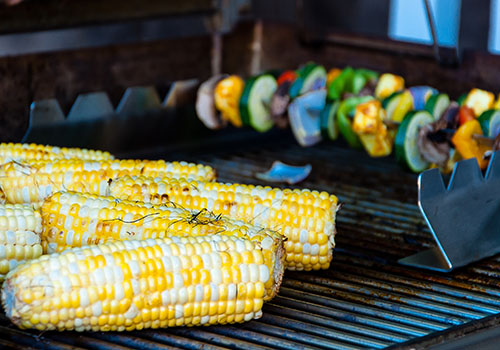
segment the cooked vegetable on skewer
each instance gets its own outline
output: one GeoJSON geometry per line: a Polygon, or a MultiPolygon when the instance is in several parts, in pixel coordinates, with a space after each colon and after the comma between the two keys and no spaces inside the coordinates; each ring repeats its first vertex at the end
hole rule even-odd
{"type": "Polygon", "coordinates": [[[321,141],[321,124],[320,115],[325,106],[326,100],[326,89],[322,89],[309,92],[298,97],[291,102],[288,108],[288,112],[291,129],[300,145],[305,146],[311,146],[321,141]]]}
{"type": "Polygon", "coordinates": [[[218,82],[214,90],[215,106],[221,113],[222,118],[230,122],[233,126],[240,127],[242,126],[242,122],[239,110],[239,102],[243,91],[244,83],[243,79],[236,75],[232,75],[226,78],[225,78],[218,82]]]}
{"type": "Polygon", "coordinates": [[[198,89],[196,103],[196,110],[198,117],[203,123],[207,127],[210,129],[219,129],[227,125],[227,119],[222,119],[219,112],[217,110],[215,104],[215,94],[214,92],[216,87],[219,82],[227,77],[227,75],[217,75],[212,77],[208,80],[201,84],[200,88],[198,89]]]}
{"type": "Polygon", "coordinates": [[[369,101],[374,98],[370,96],[364,96],[362,97],[352,97],[345,100],[340,103],[337,113],[337,124],[339,128],[339,131],[347,142],[350,147],[357,148],[362,148],[362,145],[357,134],[353,131],[352,126],[351,115],[353,118],[356,106],[362,103],[369,101]]]}
{"type": "MultiPolygon", "coordinates": [[[[406,168],[415,171],[420,171],[430,166],[446,170],[460,157],[460,152],[455,152],[451,140],[455,129],[467,122],[478,118],[486,137],[494,139],[500,131],[500,116],[495,111],[500,105],[500,97],[495,103],[495,96],[490,92],[476,88],[461,96],[455,104],[447,94],[439,93],[435,88],[423,85],[406,88],[403,77],[388,73],[380,75],[376,72],[365,69],[355,69],[348,66],[343,69],[333,68],[327,73],[322,66],[309,62],[296,71],[286,71],[278,75],[278,87],[269,101],[269,90],[257,98],[256,118],[251,117],[250,109],[241,110],[241,105],[248,106],[245,97],[240,102],[240,111],[244,119],[243,124],[250,125],[260,131],[267,131],[274,124],[283,129],[291,122],[291,128],[299,144],[303,146],[310,146],[323,139],[335,140],[339,132],[351,147],[358,148],[364,147],[371,157],[390,155],[392,147],[392,141],[406,116],[416,111],[425,110],[433,117],[433,121],[424,127],[418,126],[412,130],[412,141],[407,141],[407,146],[414,141],[414,151],[409,152],[419,160],[414,165],[409,167],[403,152],[396,156],[406,168]],[[385,115],[376,132],[364,130],[362,119],[366,121],[370,118],[361,114],[355,132],[352,128],[356,105],[369,101],[372,95],[381,102],[380,112],[385,115]],[[305,102],[320,94],[307,95],[309,91],[323,88],[326,82],[327,95],[325,107],[317,118],[315,109],[303,107],[305,102]]],[[[399,137],[400,144],[399,149],[403,151],[403,137],[409,130],[402,130],[399,137]]],[[[371,118],[374,123],[376,119],[374,114],[371,118]]],[[[247,82],[246,89],[251,89],[247,82]]]]}
{"type": "Polygon", "coordinates": [[[350,67],[347,67],[338,74],[336,78],[332,80],[328,87],[328,98],[332,100],[340,99],[345,91],[346,91],[350,81],[351,81],[354,74],[354,69],[350,67]]]}
{"type": "Polygon", "coordinates": [[[478,116],[485,111],[492,108],[495,100],[495,97],[493,93],[484,90],[478,89],[472,89],[466,97],[464,101],[464,105],[468,107],[472,108],[476,116],[478,116]]]}
{"type": "Polygon", "coordinates": [[[482,170],[488,166],[488,161],[484,159],[484,153],[491,149],[491,144],[487,145],[482,142],[476,136],[482,136],[483,134],[479,121],[475,120],[472,120],[465,123],[458,128],[451,140],[456,149],[464,159],[472,158],[476,158],[482,170]]]}
{"type": "Polygon", "coordinates": [[[489,137],[494,138],[500,133],[500,111],[496,110],[489,110],[484,112],[479,116],[478,120],[481,126],[484,135],[489,137]]]}
{"type": "Polygon", "coordinates": [[[280,128],[286,128],[289,123],[287,112],[290,101],[291,100],[289,92],[291,86],[293,82],[297,77],[296,71],[284,71],[279,77],[277,81],[278,86],[271,99],[270,105],[270,109],[271,117],[275,125],[280,128]]]}
{"type": "Polygon", "coordinates": [[[387,127],[383,122],[385,118],[385,113],[381,106],[380,100],[372,100],[367,102],[357,105],[355,110],[355,114],[353,122],[353,130],[359,137],[365,149],[370,156],[375,157],[380,157],[389,155],[392,151],[393,139],[389,133],[387,127]]]}
{"type": "Polygon", "coordinates": [[[375,92],[375,98],[383,99],[391,95],[392,93],[403,90],[405,83],[403,78],[399,76],[387,73],[381,75],[378,81],[375,92]]]}
{"type": "Polygon", "coordinates": [[[407,114],[409,112],[415,109],[414,107],[412,94],[409,90],[405,90],[399,94],[394,97],[397,103],[396,103],[393,110],[388,110],[387,119],[396,122],[401,122],[407,114]]]}
{"type": "Polygon", "coordinates": [[[413,86],[415,87],[410,87],[408,90],[410,93],[412,97],[413,101],[413,109],[418,110],[422,110],[424,109],[427,102],[431,96],[438,94],[437,90],[431,87],[427,86],[413,86]]]}
{"type": "Polygon", "coordinates": [[[271,74],[266,74],[250,78],[246,83],[239,104],[239,109],[243,124],[252,126],[256,130],[260,132],[264,132],[270,129],[273,125],[273,121],[271,117],[270,105],[272,97],[277,87],[276,79],[271,74]]]}
{"type": "Polygon", "coordinates": [[[338,68],[332,68],[327,72],[326,85],[329,86],[342,72],[342,70],[338,68]]]}
{"type": "Polygon", "coordinates": [[[327,103],[322,111],[320,116],[321,120],[321,132],[324,139],[335,140],[338,138],[339,131],[337,123],[336,116],[340,102],[338,100],[332,103],[327,103]]]}
{"type": "Polygon", "coordinates": [[[427,102],[425,104],[425,110],[426,110],[433,116],[435,120],[438,120],[450,104],[450,100],[448,95],[447,94],[443,94],[437,93],[439,94],[434,94],[428,98],[427,102]]]}
{"type": "Polygon", "coordinates": [[[395,151],[396,159],[401,165],[414,172],[420,172],[428,168],[430,163],[423,159],[418,147],[418,136],[421,128],[433,122],[433,117],[426,111],[415,111],[407,114],[398,129],[395,140],[395,151]]]}
{"type": "Polygon", "coordinates": [[[459,125],[462,125],[469,121],[477,119],[476,118],[476,117],[473,109],[465,105],[464,105],[460,107],[459,112],[459,125]]]}
{"type": "Polygon", "coordinates": [[[325,87],[327,77],[326,76],[326,71],[324,67],[311,62],[300,68],[297,72],[297,77],[290,87],[290,97],[293,99],[302,94],[325,87]]]}

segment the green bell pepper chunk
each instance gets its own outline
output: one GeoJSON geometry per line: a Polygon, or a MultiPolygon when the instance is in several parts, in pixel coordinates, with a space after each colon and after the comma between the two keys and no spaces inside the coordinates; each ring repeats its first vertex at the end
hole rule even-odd
{"type": "Polygon", "coordinates": [[[358,149],[362,149],[362,145],[358,136],[352,129],[352,123],[351,119],[357,105],[367,102],[374,98],[371,96],[363,96],[361,97],[352,97],[342,101],[338,108],[337,115],[337,122],[340,132],[350,147],[358,149]]]}
{"type": "Polygon", "coordinates": [[[328,98],[332,100],[339,99],[350,83],[354,74],[354,69],[350,67],[346,67],[339,75],[337,78],[332,81],[328,87],[328,98]]]}

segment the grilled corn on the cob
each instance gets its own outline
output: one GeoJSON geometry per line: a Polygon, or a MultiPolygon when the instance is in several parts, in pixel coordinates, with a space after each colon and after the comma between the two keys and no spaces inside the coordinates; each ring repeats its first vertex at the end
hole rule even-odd
{"type": "Polygon", "coordinates": [[[86,160],[110,160],[114,158],[110,153],[98,150],[92,150],[76,148],[70,148],[50,146],[35,144],[5,143],[0,143],[0,164],[12,161],[43,160],[48,160],[76,158],[86,160]]]}
{"type": "Polygon", "coordinates": [[[263,252],[256,242],[232,236],[178,237],[137,241],[116,241],[97,246],[72,249],[58,254],[42,256],[23,265],[10,273],[5,281],[2,293],[2,303],[7,316],[20,328],[35,328],[39,330],[114,331],[137,330],[145,328],[222,324],[247,321],[261,316],[265,292],[264,285],[269,281],[270,273],[264,261],[263,252]]]}
{"type": "Polygon", "coordinates": [[[22,205],[8,205],[0,205],[0,281],[3,280],[6,274],[20,264],[28,260],[38,258],[42,253],[40,234],[42,230],[40,213],[33,210],[31,207],[22,205]]]}
{"type": "Polygon", "coordinates": [[[266,299],[272,298],[277,292],[275,278],[282,276],[280,272],[283,268],[284,252],[282,237],[276,232],[263,229],[237,221],[218,216],[206,211],[195,212],[182,209],[155,205],[140,202],[120,201],[115,198],[70,192],[58,192],[47,199],[41,208],[43,225],[42,242],[45,251],[49,253],[59,252],[68,248],[102,243],[111,240],[142,240],[150,238],[160,238],[174,236],[203,236],[212,234],[227,235],[248,239],[256,243],[262,249],[265,262],[271,272],[271,277],[266,285],[267,290],[266,299]]]}
{"type": "Polygon", "coordinates": [[[124,177],[110,182],[110,194],[117,198],[142,201],[168,205],[174,203],[187,209],[198,210],[205,208],[215,213],[224,215],[270,229],[276,230],[288,239],[285,244],[286,252],[286,265],[288,269],[297,270],[325,269],[329,267],[332,256],[332,250],[334,246],[335,222],[337,206],[337,198],[325,192],[282,189],[249,185],[214,183],[142,177],[124,177]]]}
{"type": "Polygon", "coordinates": [[[150,176],[175,177],[211,181],[215,180],[215,171],[211,167],[193,163],[138,160],[120,160],[88,161],[77,159],[64,159],[52,161],[31,161],[7,163],[0,167],[0,198],[8,203],[31,204],[38,208],[46,197],[55,192],[62,190],[68,190],[106,195],[108,181],[113,178],[128,175],[137,175],[144,174],[150,176]]]}

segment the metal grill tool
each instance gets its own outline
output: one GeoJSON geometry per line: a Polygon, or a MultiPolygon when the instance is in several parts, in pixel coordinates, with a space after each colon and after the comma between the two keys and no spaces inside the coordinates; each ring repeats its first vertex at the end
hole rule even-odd
{"type": "Polygon", "coordinates": [[[447,190],[438,169],[433,169],[423,172],[418,179],[419,195],[418,204],[437,244],[435,247],[399,260],[402,264],[445,272],[496,254],[500,252],[500,150],[493,154],[485,176],[483,176],[476,159],[470,159],[458,162],[454,170],[447,190]]]}

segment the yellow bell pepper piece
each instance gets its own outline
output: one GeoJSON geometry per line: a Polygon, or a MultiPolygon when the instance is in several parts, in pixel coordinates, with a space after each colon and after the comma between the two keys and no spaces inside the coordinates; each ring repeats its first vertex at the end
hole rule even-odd
{"type": "Polygon", "coordinates": [[[483,160],[484,153],[491,148],[479,142],[472,135],[483,135],[483,133],[480,124],[477,120],[472,120],[465,123],[461,126],[457,130],[451,140],[454,145],[456,149],[464,159],[476,158],[482,170],[488,166],[488,160],[483,160]]]}
{"type": "Polygon", "coordinates": [[[329,70],[327,74],[327,86],[334,80],[339,76],[342,71],[342,70],[337,68],[333,68],[329,70]]]}
{"type": "Polygon", "coordinates": [[[376,98],[381,99],[387,97],[393,93],[397,91],[403,90],[405,85],[404,79],[400,76],[395,75],[387,73],[381,75],[379,79],[376,87],[375,94],[376,98]]]}
{"type": "Polygon", "coordinates": [[[409,90],[404,91],[402,94],[398,104],[395,109],[392,115],[392,120],[396,122],[402,122],[407,113],[413,110],[413,98],[409,90]]]}
{"type": "Polygon", "coordinates": [[[383,122],[385,118],[385,112],[381,105],[380,101],[376,100],[371,100],[356,107],[353,123],[353,130],[359,137],[364,147],[370,156],[375,157],[380,157],[389,155],[392,151],[392,149],[394,138],[391,133],[388,132],[387,127],[383,122]]]}
{"type": "Polygon", "coordinates": [[[480,115],[485,111],[489,109],[493,108],[495,97],[493,93],[481,89],[473,88],[469,93],[466,98],[464,102],[465,105],[473,109],[476,117],[480,115]]]}
{"type": "Polygon", "coordinates": [[[244,83],[243,79],[236,75],[232,75],[220,81],[217,85],[214,92],[215,106],[221,113],[221,118],[228,121],[233,125],[237,127],[242,127],[242,122],[239,110],[239,103],[244,87],[244,83]]]}
{"type": "Polygon", "coordinates": [[[494,104],[493,108],[499,110],[500,110],[500,92],[495,103],[494,104]]]}

